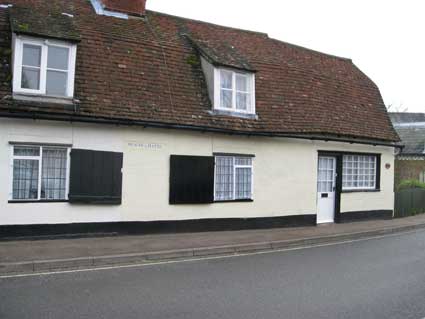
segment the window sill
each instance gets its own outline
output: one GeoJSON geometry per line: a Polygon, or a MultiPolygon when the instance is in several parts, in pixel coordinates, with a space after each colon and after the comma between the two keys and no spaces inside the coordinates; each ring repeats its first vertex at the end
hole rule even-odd
{"type": "Polygon", "coordinates": [[[357,189],[359,190],[355,189],[357,190],[342,190],[342,193],[350,193],[367,192],[379,192],[382,190],[378,189],[357,189]]]}
{"type": "Polygon", "coordinates": [[[76,101],[71,97],[50,96],[48,95],[31,94],[25,93],[14,92],[13,95],[13,99],[21,101],[37,102],[42,103],[50,103],[68,105],[74,105],[76,101]]]}
{"type": "Polygon", "coordinates": [[[216,203],[227,203],[244,202],[252,202],[255,200],[251,199],[238,199],[236,200],[218,200],[213,202],[216,203]]]}
{"type": "Polygon", "coordinates": [[[209,114],[214,115],[222,115],[227,116],[238,117],[246,119],[249,119],[258,120],[258,116],[256,114],[244,113],[233,111],[223,110],[219,109],[215,109],[211,111],[208,111],[209,114]]]}
{"type": "Polygon", "coordinates": [[[66,203],[70,201],[66,200],[9,200],[8,203],[13,204],[18,204],[35,203],[66,203]]]}

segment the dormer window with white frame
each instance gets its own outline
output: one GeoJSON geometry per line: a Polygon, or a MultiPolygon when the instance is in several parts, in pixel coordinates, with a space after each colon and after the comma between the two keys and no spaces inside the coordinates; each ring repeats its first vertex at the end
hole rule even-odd
{"type": "Polygon", "coordinates": [[[219,110],[247,114],[255,114],[255,77],[253,73],[237,71],[225,68],[215,68],[214,75],[215,80],[214,105],[214,109],[219,110]]]}
{"type": "Polygon", "coordinates": [[[76,44],[63,41],[31,37],[18,35],[14,35],[13,39],[14,55],[13,59],[14,63],[13,71],[13,92],[20,94],[40,95],[44,96],[64,98],[72,98],[74,94],[75,62],[76,62],[76,44]]]}
{"type": "Polygon", "coordinates": [[[214,65],[208,60],[202,56],[201,57],[202,68],[208,88],[208,93],[212,104],[213,112],[222,113],[226,115],[252,118],[256,118],[255,81],[255,73],[234,68],[214,65]]]}

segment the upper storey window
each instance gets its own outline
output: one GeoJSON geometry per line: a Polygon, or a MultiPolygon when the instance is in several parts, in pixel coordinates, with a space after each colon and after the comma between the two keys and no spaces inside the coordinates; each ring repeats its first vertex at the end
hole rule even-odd
{"type": "Polygon", "coordinates": [[[257,119],[256,112],[255,81],[255,69],[244,56],[244,52],[240,51],[234,46],[226,42],[216,41],[205,41],[188,36],[189,40],[200,54],[201,62],[214,114],[220,114],[241,117],[251,119],[257,119]]]}
{"type": "Polygon", "coordinates": [[[18,93],[42,95],[57,97],[61,97],[72,98],[74,91],[75,61],[76,57],[76,45],[74,44],[61,41],[41,39],[23,36],[15,36],[14,43],[14,69],[13,92],[18,93]]]}
{"type": "Polygon", "coordinates": [[[250,73],[246,73],[230,70],[231,69],[215,68],[215,80],[216,84],[214,109],[236,112],[238,113],[255,114],[255,94],[254,87],[255,83],[254,74],[250,73]]]}
{"type": "Polygon", "coordinates": [[[245,113],[256,113],[253,109],[254,104],[253,99],[254,94],[253,89],[254,85],[253,81],[254,75],[246,73],[241,73],[224,69],[219,69],[218,73],[220,88],[219,95],[219,103],[215,105],[217,109],[228,110],[245,113]]]}

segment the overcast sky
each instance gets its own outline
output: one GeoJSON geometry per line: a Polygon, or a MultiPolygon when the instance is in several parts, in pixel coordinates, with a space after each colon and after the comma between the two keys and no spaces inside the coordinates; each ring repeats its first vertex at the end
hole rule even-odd
{"type": "Polygon", "coordinates": [[[406,109],[410,112],[425,112],[425,0],[419,0],[259,0],[215,0],[211,1],[197,0],[147,0],[147,8],[152,10],[224,25],[268,33],[271,37],[327,53],[349,58],[377,83],[387,105],[393,104],[395,108],[406,109]]]}

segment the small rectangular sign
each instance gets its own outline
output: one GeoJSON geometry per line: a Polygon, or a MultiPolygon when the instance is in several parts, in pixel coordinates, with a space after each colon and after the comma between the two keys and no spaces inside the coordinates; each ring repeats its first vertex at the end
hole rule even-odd
{"type": "Polygon", "coordinates": [[[160,150],[163,148],[163,144],[157,143],[152,143],[134,142],[128,142],[127,146],[133,149],[137,149],[152,150],[160,150]]]}

